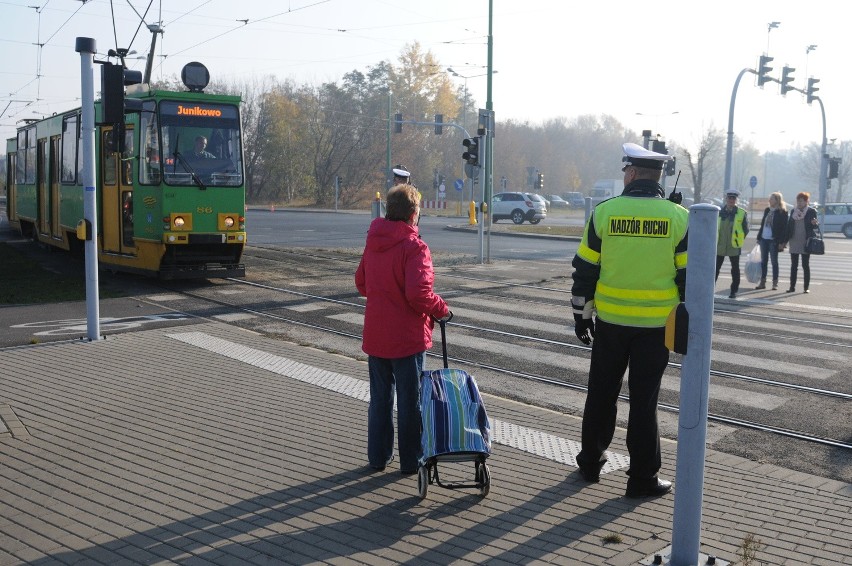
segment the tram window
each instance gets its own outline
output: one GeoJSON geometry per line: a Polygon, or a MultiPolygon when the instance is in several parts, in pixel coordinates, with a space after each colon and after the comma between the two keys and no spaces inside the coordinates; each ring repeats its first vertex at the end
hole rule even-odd
{"type": "Polygon", "coordinates": [[[163,173],[165,182],[172,185],[195,186],[199,178],[205,185],[238,186],[243,185],[243,170],[239,115],[237,105],[203,102],[187,104],[173,101],[162,101],[160,105],[162,148],[165,166],[163,173]],[[193,157],[195,140],[201,136],[207,140],[206,152],[214,157],[202,159],[193,157]]]}
{"type": "Polygon", "coordinates": [[[125,151],[121,154],[122,168],[121,166],[122,182],[125,185],[132,185],[133,180],[132,169],[132,165],[134,153],[133,130],[129,129],[125,131],[125,151]]]}
{"type": "Polygon", "coordinates": [[[61,182],[76,185],[79,171],[78,164],[78,150],[79,130],[78,126],[79,122],[79,115],[74,115],[63,117],[62,140],[62,157],[61,182]]]}
{"type": "Polygon", "coordinates": [[[18,132],[17,142],[18,156],[16,170],[16,182],[19,184],[35,184],[36,155],[36,141],[35,128],[32,127],[18,132]]]}
{"type": "Polygon", "coordinates": [[[140,114],[140,153],[138,178],[141,184],[159,184],[161,180],[161,162],[158,138],[158,122],[155,110],[156,106],[153,101],[144,101],[143,110],[140,114]],[[141,152],[144,147],[144,156],[141,152]]]}
{"type": "Polygon", "coordinates": [[[102,145],[102,152],[103,156],[102,163],[103,168],[102,173],[103,184],[113,186],[117,184],[117,178],[115,168],[116,154],[109,149],[113,147],[113,130],[103,132],[102,145]]]}

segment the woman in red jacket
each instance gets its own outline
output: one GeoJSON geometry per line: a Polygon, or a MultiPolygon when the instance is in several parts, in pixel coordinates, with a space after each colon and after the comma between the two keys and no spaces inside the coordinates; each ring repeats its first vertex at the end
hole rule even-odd
{"type": "Polygon", "coordinates": [[[444,300],[433,292],[434,272],[429,248],[418,236],[419,206],[420,198],[415,186],[402,183],[388,192],[386,217],[373,220],[368,231],[365,249],[355,276],[355,282],[359,293],[367,298],[364,322],[362,349],[369,356],[370,396],[368,415],[368,462],[373,469],[382,470],[392,461],[394,436],[393,417],[394,389],[397,397],[398,447],[402,474],[416,474],[421,451],[420,376],[423,370],[425,353],[432,345],[433,317],[444,318],[450,311],[444,300]]]}

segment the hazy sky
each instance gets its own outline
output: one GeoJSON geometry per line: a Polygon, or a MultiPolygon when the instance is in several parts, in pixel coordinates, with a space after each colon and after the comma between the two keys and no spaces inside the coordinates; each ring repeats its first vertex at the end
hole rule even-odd
{"type": "MultiPolygon", "coordinates": [[[[548,0],[494,0],[493,106],[498,119],[540,120],[589,114],[610,114],[635,131],[650,129],[691,148],[710,125],[726,132],[732,91],[740,70],[757,67],[758,56],[765,51],[775,57],[773,77],[780,78],[785,63],[796,68],[794,86],[805,90],[808,75],[821,79],[818,95],[824,100],[828,139],[852,140],[852,74],[848,70],[852,43],[845,1],[721,0],[714,2],[652,2],[548,0]],[[775,20],[781,25],[768,31],[775,20]]],[[[158,48],[155,75],[177,75],[187,61],[203,61],[214,77],[240,80],[253,76],[273,75],[313,83],[339,80],[345,72],[364,69],[384,59],[395,62],[405,44],[418,41],[444,65],[471,77],[484,73],[487,62],[488,0],[444,0],[153,0],[145,22],[163,21],[165,33],[158,48]]],[[[140,17],[150,0],[0,0],[0,20],[4,23],[0,64],[0,135],[11,138],[17,121],[63,111],[79,104],[80,58],[74,50],[75,37],[93,37],[101,54],[118,44],[146,55],[152,37],[144,25],[136,35],[140,17]],[[115,13],[115,33],[111,16],[111,3],[115,13]]],[[[736,101],[734,133],[765,151],[822,141],[822,121],[819,102],[807,106],[804,95],[792,91],[782,98],[775,82],[758,89],[753,73],[742,78],[736,101]]],[[[481,108],[486,106],[486,76],[468,78],[467,87],[481,108]]],[[[135,68],[143,69],[144,61],[133,60],[135,68]]]]}

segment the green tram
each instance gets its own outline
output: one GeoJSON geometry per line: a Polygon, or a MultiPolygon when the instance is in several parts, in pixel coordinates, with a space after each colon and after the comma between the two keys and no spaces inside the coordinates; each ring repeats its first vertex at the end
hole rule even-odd
{"type": "MultiPolygon", "coordinates": [[[[244,276],[246,270],[240,260],[246,243],[244,175],[239,97],[208,94],[199,91],[177,92],[152,90],[147,83],[128,87],[127,98],[142,99],[142,111],[125,115],[123,152],[116,151],[121,128],[110,125],[95,125],[98,264],[112,270],[133,272],[168,279],[244,276]]],[[[24,235],[42,243],[83,255],[83,241],[77,238],[77,224],[83,219],[84,201],[82,170],[81,112],[80,108],[25,124],[17,130],[17,137],[7,140],[7,216],[11,225],[24,235]]],[[[102,110],[100,101],[95,103],[95,123],[99,124],[102,110]]]]}

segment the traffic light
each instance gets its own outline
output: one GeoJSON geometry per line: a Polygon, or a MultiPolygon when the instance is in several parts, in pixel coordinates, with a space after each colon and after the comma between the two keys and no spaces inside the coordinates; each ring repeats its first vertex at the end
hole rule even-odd
{"type": "Polygon", "coordinates": [[[821,80],[813,78],[809,78],[808,81],[806,96],[807,94],[807,103],[811,104],[816,97],[814,93],[820,89],[814,85],[821,80]]]}
{"type": "Polygon", "coordinates": [[[401,133],[402,131],[402,125],[403,115],[399,113],[395,114],[394,121],[394,132],[397,133],[401,133]]]}
{"type": "Polygon", "coordinates": [[[138,99],[125,100],[125,86],[142,83],[142,71],[126,70],[123,66],[104,62],[101,68],[101,91],[102,117],[101,124],[124,124],[124,114],[128,111],[142,111],[142,101],[138,99]]]}
{"type": "Polygon", "coordinates": [[[787,91],[794,90],[796,88],[790,85],[794,80],[792,74],[795,70],[795,68],[787,66],[784,66],[782,70],[781,91],[781,95],[786,95],[787,91]]]}
{"type": "Polygon", "coordinates": [[[676,156],[670,160],[666,162],[665,167],[665,174],[668,176],[674,176],[676,171],[676,156]]]}
{"type": "Polygon", "coordinates": [[[436,114],[435,117],[435,133],[436,135],[440,135],[442,134],[443,122],[443,115],[441,114],[436,114]]]}
{"type": "Polygon", "coordinates": [[[535,185],[535,189],[538,190],[543,190],[544,188],[544,177],[543,173],[538,173],[535,185]]]}
{"type": "Polygon", "coordinates": [[[462,143],[466,148],[461,157],[469,164],[473,166],[480,166],[479,143],[479,138],[466,138],[462,143]]]}
{"type": "Polygon", "coordinates": [[[839,174],[839,166],[842,161],[842,159],[838,157],[829,158],[828,179],[834,179],[838,178],[839,174]]]}
{"type": "Polygon", "coordinates": [[[652,151],[663,154],[668,154],[666,146],[665,141],[661,140],[652,140],[652,151]]]}
{"type": "Polygon", "coordinates": [[[767,82],[769,82],[773,79],[767,75],[774,69],[768,65],[775,59],[766,55],[761,55],[759,59],[758,78],[758,86],[763,86],[767,82]]]}

